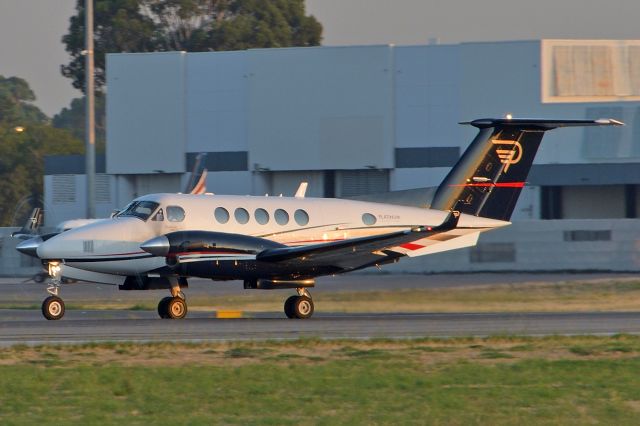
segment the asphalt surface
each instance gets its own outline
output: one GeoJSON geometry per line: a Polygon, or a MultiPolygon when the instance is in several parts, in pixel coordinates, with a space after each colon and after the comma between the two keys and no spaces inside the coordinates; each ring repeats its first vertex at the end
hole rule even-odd
{"type": "MultiPolygon", "coordinates": [[[[313,318],[306,320],[288,320],[280,312],[251,314],[251,318],[229,319],[215,319],[215,312],[191,312],[184,320],[161,320],[155,312],[118,310],[106,311],[69,310],[61,321],[46,321],[38,310],[0,309],[0,345],[85,342],[92,341],[217,341],[230,340],[317,338],[390,338],[472,336],[512,334],[524,335],[640,333],[640,312],[542,313],[442,313],[348,314],[316,313],[313,318]]],[[[359,291],[395,288],[401,289],[498,284],[528,285],[528,283],[589,281],[605,279],[631,279],[632,274],[463,274],[459,275],[351,275],[320,280],[314,291],[359,291]]],[[[161,291],[135,292],[118,291],[115,287],[83,283],[63,285],[62,295],[69,305],[75,299],[95,298],[99,300],[131,300],[132,305],[140,300],[157,300],[165,294],[161,291]]],[[[43,284],[21,283],[17,280],[1,279],[2,300],[39,305],[46,295],[43,284]]],[[[202,280],[193,282],[186,295],[208,294],[212,295],[242,293],[241,283],[218,283],[202,280]]]]}
{"type": "Polygon", "coordinates": [[[398,314],[319,314],[307,320],[290,320],[277,313],[258,314],[255,318],[229,319],[214,319],[213,314],[196,312],[181,320],[161,320],[152,312],[130,311],[68,311],[64,319],[57,321],[45,321],[38,311],[0,310],[0,345],[85,342],[92,341],[216,341],[262,339],[328,338],[395,338],[506,335],[597,334],[640,333],[640,312],[626,313],[494,313],[398,314]]]}

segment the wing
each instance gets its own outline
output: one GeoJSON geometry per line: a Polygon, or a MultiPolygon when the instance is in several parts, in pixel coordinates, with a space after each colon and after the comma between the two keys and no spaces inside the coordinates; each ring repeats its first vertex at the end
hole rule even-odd
{"type": "Polygon", "coordinates": [[[436,227],[416,226],[409,230],[368,237],[355,238],[343,241],[310,245],[297,247],[281,247],[267,249],[257,254],[256,261],[284,264],[291,267],[302,266],[311,267],[316,266],[334,266],[341,269],[352,270],[391,262],[404,255],[390,250],[391,248],[418,240],[433,237],[456,228],[459,217],[459,212],[450,212],[442,224],[436,227]]]}

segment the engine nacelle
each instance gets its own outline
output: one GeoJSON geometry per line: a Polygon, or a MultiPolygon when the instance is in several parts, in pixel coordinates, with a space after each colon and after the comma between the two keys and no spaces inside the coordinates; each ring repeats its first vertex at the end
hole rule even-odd
{"type": "Polygon", "coordinates": [[[178,256],[192,253],[213,254],[217,253],[236,254],[240,255],[245,254],[249,254],[253,255],[270,248],[286,247],[284,245],[265,239],[246,235],[205,231],[176,231],[154,238],[143,243],[140,247],[144,250],[156,256],[167,257],[168,260],[174,259],[178,256]]]}
{"type": "Polygon", "coordinates": [[[249,289],[272,290],[277,289],[310,288],[315,286],[315,279],[297,280],[267,279],[256,279],[254,280],[244,280],[244,289],[249,289]]]}

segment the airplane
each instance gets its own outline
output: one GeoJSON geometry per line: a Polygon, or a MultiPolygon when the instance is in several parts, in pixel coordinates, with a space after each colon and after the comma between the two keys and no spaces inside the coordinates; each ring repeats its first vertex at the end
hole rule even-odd
{"type": "Polygon", "coordinates": [[[116,285],[122,290],[170,289],[170,296],[162,298],[157,306],[160,318],[179,319],[187,314],[186,298],[182,290],[188,287],[188,279],[194,277],[221,280],[243,280],[245,289],[295,289],[297,293],[285,300],[284,313],[289,318],[307,319],[313,315],[314,305],[308,289],[314,286],[316,277],[345,273],[397,262],[402,258],[426,255],[475,245],[480,233],[507,226],[545,132],[559,127],[624,125],[615,119],[582,120],[520,119],[508,118],[482,119],[461,123],[478,128],[477,135],[429,199],[420,200],[421,207],[353,200],[305,197],[302,187],[294,197],[172,194],[152,194],[138,197],[112,218],[61,233],[44,241],[35,239],[22,242],[16,249],[26,254],[39,257],[48,268],[53,278],[47,289],[50,295],[41,305],[44,318],[54,321],[63,317],[65,309],[63,300],[59,296],[59,276],[116,285]]]}
{"type": "MultiPolygon", "coordinates": [[[[39,231],[43,221],[43,210],[39,207],[35,207],[25,223],[19,230],[12,233],[11,237],[22,240],[34,239],[31,243],[44,241],[60,233],[76,228],[104,220],[104,218],[83,218],[69,219],[58,223],[52,232],[40,235],[39,231]]],[[[208,171],[204,166],[207,153],[199,153],[195,159],[193,168],[189,180],[186,184],[184,192],[190,194],[206,194],[206,179],[208,171]]],[[[50,277],[48,267],[33,275],[30,279],[38,283],[44,282],[46,278],[50,277]]],[[[64,283],[77,281],[63,276],[61,279],[64,283]]],[[[109,217],[113,217],[120,211],[116,210],[109,217]]]]}

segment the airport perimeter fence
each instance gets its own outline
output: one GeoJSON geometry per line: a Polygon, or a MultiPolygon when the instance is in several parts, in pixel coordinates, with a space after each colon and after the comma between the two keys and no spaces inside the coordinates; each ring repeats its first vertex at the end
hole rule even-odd
{"type": "Polygon", "coordinates": [[[483,233],[475,247],[403,260],[382,269],[391,272],[416,273],[503,271],[536,271],[540,272],[551,271],[583,272],[592,271],[612,271],[617,272],[640,271],[640,219],[613,219],[565,220],[538,220],[514,222],[511,226],[483,233]]]}
{"type": "MultiPolygon", "coordinates": [[[[392,273],[418,273],[504,271],[640,271],[640,219],[599,219],[595,220],[540,220],[515,222],[510,226],[482,234],[476,247],[457,250],[409,259],[405,258],[395,264],[383,266],[381,270],[392,273]]],[[[0,228],[0,277],[25,277],[33,275],[40,270],[40,261],[17,252],[14,247],[20,242],[9,235],[19,228],[0,228]]]]}

